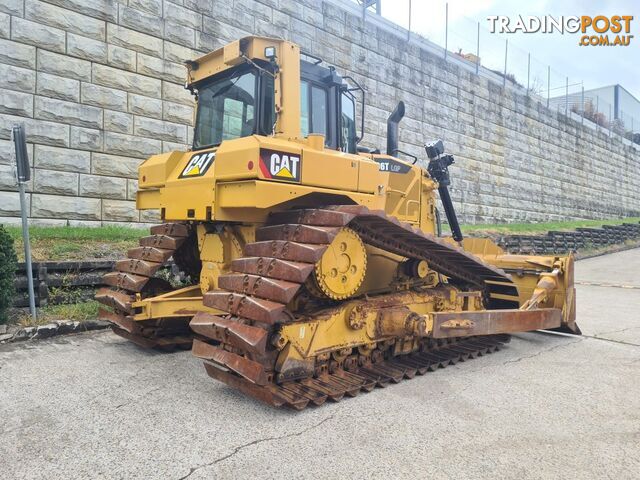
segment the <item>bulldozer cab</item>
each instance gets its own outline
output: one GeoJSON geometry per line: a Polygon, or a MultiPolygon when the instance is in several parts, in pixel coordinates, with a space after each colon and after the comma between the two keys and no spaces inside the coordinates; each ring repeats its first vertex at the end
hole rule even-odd
{"type": "Polygon", "coordinates": [[[195,97],[197,103],[193,144],[190,152],[168,152],[150,158],[140,167],[137,206],[141,209],[159,209],[163,218],[182,218],[190,220],[243,221],[253,222],[264,221],[270,210],[288,208],[294,205],[313,205],[319,202],[366,205],[371,208],[384,210],[400,220],[419,225],[426,231],[433,231],[433,182],[418,165],[414,166],[393,157],[397,151],[397,117],[391,149],[387,144],[387,155],[357,147],[363,135],[364,92],[353,78],[339,75],[334,68],[322,65],[320,59],[300,52],[299,46],[284,40],[259,37],[245,37],[188,63],[186,87],[195,97]],[[188,199],[193,195],[208,199],[205,203],[193,205],[188,199]],[[356,104],[362,109],[356,121],[356,104]]]}
{"type": "Polygon", "coordinates": [[[196,96],[197,104],[193,149],[200,150],[220,145],[223,141],[255,135],[274,136],[284,136],[290,139],[305,139],[311,134],[323,135],[325,147],[348,153],[356,153],[357,136],[355,116],[355,99],[349,87],[332,67],[327,68],[320,65],[321,60],[309,56],[313,61],[297,60],[301,55],[287,55],[281,53],[295,46],[283,41],[250,37],[229,45],[231,52],[237,48],[238,58],[227,52],[228,47],[221,48],[222,55],[209,55],[187,64],[191,81],[187,83],[187,88],[196,96]],[[218,64],[208,76],[195,76],[200,71],[207,68],[209,64],[218,64]],[[297,68],[299,75],[288,74],[292,69],[289,62],[299,61],[297,68]],[[299,119],[297,127],[291,128],[286,115],[299,119]],[[284,100],[290,89],[293,93],[284,100]],[[292,98],[297,91],[299,98],[292,98]]]}

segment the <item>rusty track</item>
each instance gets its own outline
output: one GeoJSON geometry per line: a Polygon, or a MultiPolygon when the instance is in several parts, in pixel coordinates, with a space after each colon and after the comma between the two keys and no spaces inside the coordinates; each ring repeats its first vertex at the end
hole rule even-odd
{"type": "MultiPolygon", "coordinates": [[[[394,357],[374,363],[367,363],[351,370],[340,369],[331,374],[327,373],[310,378],[277,384],[259,385],[229,371],[222,370],[210,362],[203,365],[210,376],[259,400],[277,407],[285,406],[299,411],[310,405],[321,405],[328,400],[337,402],[346,396],[354,397],[361,392],[370,392],[376,387],[383,388],[392,383],[398,383],[405,379],[410,379],[439,369],[498,351],[503,345],[511,340],[510,335],[490,335],[482,337],[472,337],[440,346],[428,348],[421,352],[394,357]]],[[[205,355],[208,348],[215,348],[199,340],[194,340],[194,350],[196,354],[205,355]]]]}
{"type": "Polygon", "coordinates": [[[190,233],[189,225],[181,223],[168,223],[152,227],[150,236],[141,238],[139,242],[140,246],[128,251],[127,258],[116,262],[116,270],[103,276],[103,283],[109,286],[98,291],[95,297],[97,301],[107,306],[111,310],[101,309],[99,317],[112,323],[112,330],[117,334],[145,348],[156,348],[166,350],[172,350],[178,348],[189,348],[192,342],[188,325],[189,318],[168,318],[139,321],[133,320],[134,312],[133,303],[139,299],[169,291],[172,287],[164,280],[153,276],[169,260],[185,241],[190,233]]]}
{"type": "MultiPolygon", "coordinates": [[[[219,289],[204,294],[204,305],[229,313],[225,318],[200,312],[191,323],[191,328],[200,338],[194,341],[193,354],[204,360],[209,375],[272,405],[302,409],[310,402],[318,405],[329,399],[338,400],[345,395],[352,395],[407,378],[497,349],[500,344],[508,340],[508,336],[477,337],[439,346],[424,343],[421,353],[391,358],[381,350],[376,357],[359,358],[352,356],[348,362],[337,363],[316,372],[313,378],[283,379],[275,369],[275,361],[279,352],[269,344],[280,324],[296,322],[298,312],[288,309],[296,295],[305,291],[303,287],[323,253],[342,227],[348,227],[357,232],[367,243],[405,257],[427,260],[431,268],[447,276],[452,283],[481,289],[491,295],[495,287],[500,294],[515,295],[517,290],[505,272],[485,263],[450,243],[400,222],[380,211],[372,211],[362,206],[330,206],[324,208],[279,212],[271,215],[268,225],[257,230],[256,242],[245,245],[244,257],[233,261],[230,273],[220,276],[219,289]]],[[[308,318],[312,313],[303,310],[308,318]]]]}

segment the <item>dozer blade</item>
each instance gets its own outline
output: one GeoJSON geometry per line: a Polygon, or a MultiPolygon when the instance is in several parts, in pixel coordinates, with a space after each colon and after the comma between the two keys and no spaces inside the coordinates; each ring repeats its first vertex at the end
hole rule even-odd
{"type": "Polygon", "coordinates": [[[217,341],[227,343],[236,347],[253,353],[264,354],[266,350],[268,336],[268,332],[261,328],[240,323],[236,317],[230,319],[202,312],[198,312],[190,322],[190,327],[194,332],[217,341]]]}
{"type": "Polygon", "coordinates": [[[285,304],[290,302],[301,286],[299,283],[294,283],[283,280],[276,280],[252,274],[231,273],[219,276],[218,284],[219,288],[232,292],[243,293],[285,304]]]}
{"type": "MultiPolygon", "coordinates": [[[[573,255],[523,255],[509,254],[489,239],[473,238],[468,238],[463,241],[463,248],[479,256],[484,261],[512,274],[512,280],[520,292],[519,298],[514,299],[521,309],[553,307],[562,311],[562,322],[558,327],[550,328],[550,330],[574,334],[581,334],[576,322],[574,275],[574,260],[573,255]]],[[[496,283],[492,293],[497,295],[500,303],[500,294],[504,299],[503,285],[496,283]]]]}
{"type": "Polygon", "coordinates": [[[265,385],[267,382],[267,376],[263,366],[261,364],[245,358],[233,353],[201,341],[196,338],[193,342],[192,351],[193,355],[204,360],[210,361],[222,366],[240,375],[252,383],[259,385],[265,385]]]}
{"type": "Polygon", "coordinates": [[[565,260],[564,284],[565,292],[565,298],[562,312],[563,314],[563,321],[561,326],[554,331],[556,331],[578,335],[582,335],[582,333],[576,322],[576,302],[575,277],[575,261],[573,255],[569,255],[565,260]]]}
{"type": "Polygon", "coordinates": [[[252,243],[245,245],[245,254],[249,256],[270,257],[297,262],[302,262],[314,264],[321,259],[322,255],[327,248],[327,245],[315,245],[284,241],[275,240],[273,241],[265,241],[252,243]]]}
{"type": "Polygon", "coordinates": [[[582,335],[582,331],[576,323],[572,324],[574,325],[564,325],[564,324],[559,327],[551,329],[550,330],[552,331],[574,335],[582,335]]]}
{"type": "Polygon", "coordinates": [[[244,294],[232,293],[221,290],[207,292],[203,297],[203,302],[206,306],[219,309],[234,315],[245,317],[252,320],[269,324],[277,323],[284,320],[283,315],[285,305],[267,300],[252,297],[244,294]]]}

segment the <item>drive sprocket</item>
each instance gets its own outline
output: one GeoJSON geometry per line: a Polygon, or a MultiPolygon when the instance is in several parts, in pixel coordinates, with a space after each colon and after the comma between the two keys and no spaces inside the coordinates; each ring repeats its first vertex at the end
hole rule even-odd
{"type": "Polygon", "coordinates": [[[335,300],[347,299],[356,293],[364,280],[367,266],[367,251],[364,243],[357,233],[346,227],[340,230],[327,248],[319,262],[316,262],[313,280],[320,291],[328,298],[335,300]]]}

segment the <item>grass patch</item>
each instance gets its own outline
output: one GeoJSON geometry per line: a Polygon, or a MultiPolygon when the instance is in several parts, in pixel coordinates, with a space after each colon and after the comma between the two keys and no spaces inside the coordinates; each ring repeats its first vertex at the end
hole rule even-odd
{"type": "MultiPolygon", "coordinates": [[[[56,239],[77,240],[121,241],[124,240],[137,240],[141,235],[141,229],[117,226],[93,227],[73,227],[69,226],[61,227],[35,227],[29,227],[30,240],[56,239]]],[[[22,231],[21,227],[5,227],[14,240],[22,239],[22,231]]]]}
{"type": "MultiPolygon", "coordinates": [[[[33,261],[52,261],[98,259],[113,260],[123,257],[127,250],[136,246],[139,238],[145,235],[144,229],[116,226],[94,227],[72,227],[30,227],[29,232],[33,261]]],[[[15,248],[20,261],[24,261],[24,248],[22,238],[22,231],[20,227],[6,227],[9,234],[15,240],[15,248]]]]}
{"type": "Polygon", "coordinates": [[[100,304],[94,300],[87,301],[70,304],[50,305],[44,307],[38,308],[37,315],[37,320],[35,321],[26,313],[22,313],[18,319],[18,323],[23,326],[30,326],[41,325],[55,321],[81,321],[92,320],[97,318],[100,304]]]}
{"type": "Polygon", "coordinates": [[[465,225],[461,226],[463,233],[474,234],[480,233],[485,234],[544,234],[551,230],[560,231],[574,230],[577,228],[589,227],[598,228],[604,225],[618,225],[624,223],[639,223],[640,217],[630,217],[628,218],[605,220],[583,220],[560,222],[522,223],[465,225]]]}

